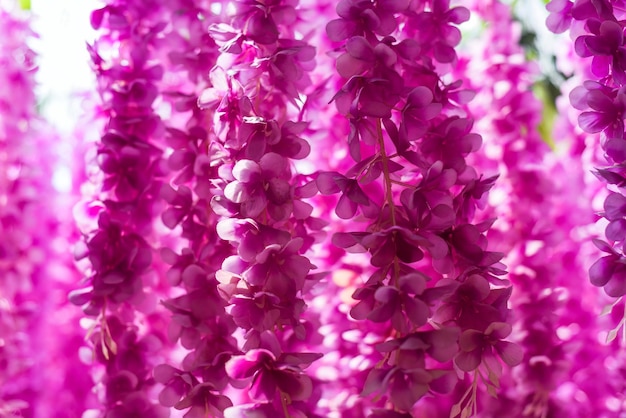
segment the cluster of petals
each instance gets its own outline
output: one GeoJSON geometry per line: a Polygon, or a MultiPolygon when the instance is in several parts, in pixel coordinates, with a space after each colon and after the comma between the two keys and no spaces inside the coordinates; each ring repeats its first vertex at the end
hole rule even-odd
{"type": "MultiPolygon", "coordinates": [[[[307,156],[312,148],[304,137],[308,123],[302,119],[302,97],[311,84],[308,74],[314,65],[315,50],[294,29],[301,18],[298,1],[238,1],[232,10],[221,4],[222,12],[199,8],[204,16],[204,30],[212,49],[206,49],[208,56],[215,57],[208,71],[201,73],[194,84],[175,86],[181,92],[170,96],[176,114],[167,130],[170,144],[174,149],[167,162],[176,175],[160,192],[169,206],[161,217],[166,226],[175,232],[180,226],[188,247],[179,252],[172,247],[162,249],[161,253],[170,268],[167,274],[172,285],[182,287],[185,293],[163,302],[173,315],[170,338],[180,341],[189,351],[180,365],[164,364],[155,368],[155,377],[164,387],[159,398],[162,405],[186,411],[185,417],[213,416],[242,417],[251,414],[262,416],[301,416],[316,405],[310,397],[315,385],[297,359],[302,358],[311,363],[320,356],[296,352],[289,347],[287,334],[291,332],[301,341],[307,336],[301,316],[306,306],[303,297],[313,264],[305,254],[316,240],[310,234],[323,228],[323,221],[310,217],[314,208],[303,200],[318,193],[313,180],[298,173],[294,162],[307,156]],[[185,103],[177,105],[185,90],[185,103]]],[[[192,67],[190,61],[178,63],[178,70],[192,67]]]]}
{"type": "MultiPolygon", "coordinates": [[[[26,28],[0,17],[0,80],[10,88],[0,94],[0,167],[0,252],[0,414],[33,416],[235,418],[409,418],[415,416],[600,416],[620,398],[621,368],[602,372],[623,359],[596,339],[595,286],[616,299],[626,295],[626,142],[625,138],[626,87],[625,6],[611,0],[551,0],[547,26],[558,34],[572,28],[572,51],[589,61],[588,79],[569,94],[583,133],[598,136],[610,165],[593,173],[610,185],[602,210],[606,241],[593,240],[602,257],[591,264],[588,287],[570,284],[586,269],[579,228],[594,218],[576,195],[581,182],[573,167],[586,145],[579,137],[565,164],[554,164],[540,133],[541,105],[531,92],[534,70],[524,59],[509,7],[496,0],[460,4],[446,0],[246,0],[231,2],[192,0],[107,0],[89,15],[98,37],[88,49],[101,103],[96,110],[103,126],[88,156],[84,199],[74,209],[80,235],[73,254],[81,279],[57,258],[70,233],[60,217],[48,181],[54,174],[33,157],[32,147],[47,149],[54,142],[46,136],[30,145],[34,104],[32,55],[19,34],[26,28]],[[487,57],[465,57],[459,52],[461,29],[475,11],[488,25],[480,28],[487,57]],[[48,333],[50,321],[76,321],[66,344],[48,333]],[[55,310],[59,293],[69,294],[68,313],[55,310]],[[70,361],[56,359],[63,350],[73,353],[70,361]],[[60,387],[57,411],[51,412],[54,394],[60,387]],[[53,355],[54,366],[35,369],[53,355]],[[25,67],[13,71],[14,57],[25,67]],[[71,317],[80,307],[86,318],[71,317]],[[508,194],[508,204],[493,203],[508,194]],[[37,306],[50,293],[54,299],[37,306]]],[[[620,304],[607,320],[625,324],[620,304]]]]}
{"type": "Polygon", "coordinates": [[[605,231],[607,242],[596,244],[600,249],[611,254],[597,261],[590,269],[591,282],[595,285],[604,288],[608,295],[615,297],[623,296],[626,292],[620,273],[621,269],[610,260],[623,258],[622,247],[624,238],[619,201],[623,198],[620,180],[623,175],[622,165],[626,159],[624,144],[624,87],[626,82],[623,17],[623,11],[619,6],[607,1],[592,2],[579,0],[573,3],[554,1],[547,6],[551,14],[548,21],[550,29],[559,32],[565,31],[577,21],[583,30],[577,29],[574,36],[576,53],[583,58],[592,58],[590,69],[595,79],[586,81],[570,93],[571,105],[581,111],[578,120],[580,127],[589,134],[601,133],[601,144],[607,159],[611,166],[598,169],[598,177],[615,189],[606,197],[604,217],[609,221],[605,231]]]}
{"type": "Polygon", "coordinates": [[[93,204],[82,203],[97,209],[89,214],[96,222],[86,223],[83,230],[84,242],[77,245],[76,257],[83,266],[83,287],[70,293],[70,302],[82,307],[85,314],[93,318],[87,339],[93,351],[92,365],[95,378],[101,377],[102,383],[93,391],[98,393],[101,404],[88,413],[117,418],[136,416],[166,417],[168,411],[158,404],[151,393],[155,384],[151,371],[168,344],[165,330],[160,329],[163,314],[150,299],[159,292],[157,287],[144,291],[157,264],[152,241],[155,210],[161,199],[161,178],[166,170],[159,141],[165,129],[154,108],[160,93],[158,84],[164,75],[164,67],[155,62],[156,40],[165,27],[161,8],[150,2],[111,2],[91,13],[92,28],[100,31],[100,37],[89,48],[92,67],[97,78],[102,105],[100,115],[106,122],[92,162],[101,174],[95,181],[99,189],[93,204]],[[111,54],[117,42],[127,46],[116,54],[111,54]]]}
{"type": "MultiPolygon", "coordinates": [[[[514,287],[510,302],[513,328],[510,339],[520,345],[523,355],[521,364],[512,371],[512,378],[501,381],[498,398],[489,398],[484,406],[485,416],[516,415],[544,416],[555,415],[580,416],[609,414],[607,401],[619,391],[610,382],[600,388],[588,382],[595,376],[594,364],[601,369],[603,360],[591,364],[589,359],[578,361],[593,352],[603,359],[611,350],[595,337],[601,320],[596,319],[598,294],[587,279],[588,239],[581,234],[574,237],[570,231],[587,228],[594,222],[594,214],[589,205],[589,190],[585,188],[584,174],[573,168],[580,166],[585,144],[575,145],[580,132],[574,118],[565,131],[552,131],[550,147],[540,124],[549,104],[531,96],[528,91],[539,71],[533,63],[523,58],[524,50],[518,44],[522,28],[513,23],[511,9],[504,4],[475,2],[473,9],[489,22],[488,28],[477,41],[482,60],[469,63],[468,75],[479,71],[484,77],[471,81],[479,90],[475,100],[468,105],[478,117],[488,155],[497,156],[497,161],[480,161],[486,166],[494,164],[502,174],[495,187],[497,193],[508,197],[505,201],[497,201],[487,211],[487,216],[499,216],[489,240],[504,248],[507,254],[504,260],[510,271],[508,277],[514,287]],[[576,333],[563,332],[570,329],[577,329],[576,333]],[[571,393],[586,394],[579,398],[571,393]]],[[[584,86],[591,88],[599,84],[588,82],[584,86]]],[[[580,93],[572,93],[572,97],[581,97],[580,93]]]]}
{"type": "Polygon", "coordinates": [[[507,303],[511,289],[499,278],[505,271],[500,261],[504,254],[488,251],[486,235],[493,221],[474,223],[475,210],[482,206],[495,178],[482,178],[466,159],[480,148],[482,140],[473,130],[473,119],[458,105],[472,98],[470,92],[458,93],[460,81],[447,85],[441,80],[446,71],[437,65],[455,62],[457,58],[454,48],[460,40],[460,31],[454,26],[469,19],[469,10],[463,7],[451,7],[447,1],[410,2],[394,1],[342,1],[335,7],[339,17],[326,26],[328,38],[339,43],[336,70],[342,80],[333,99],[339,112],[347,117],[350,127],[347,142],[348,153],[356,163],[342,171],[320,171],[316,177],[316,184],[322,195],[340,194],[335,213],[360,231],[334,233],[332,243],[352,254],[366,254],[373,268],[362,273],[367,279],[353,294],[352,318],[382,324],[376,347],[378,363],[369,369],[361,396],[386,399],[393,410],[371,408],[372,417],[419,411],[422,397],[450,392],[457,385],[463,386],[462,372],[479,375],[478,369],[490,371],[490,379],[497,381],[502,372],[501,363],[514,367],[522,360],[519,346],[504,341],[510,334],[507,303]],[[368,223],[365,228],[354,220],[368,223]]]}
{"type": "Polygon", "coordinates": [[[61,142],[54,129],[39,114],[35,92],[39,58],[32,47],[37,35],[31,27],[32,19],[16,7],[4,3],[0,8],[0,82],[4,87],[0,93],[0,234],[2,238],[0,245],[0,416],[53,417],[57,408],[67,414],[79,415],[93,399],[90,395],[88,367],[80,362],[77,352],[82,343],[82,333],[77,326],[80,313],[66,304],[66,292],[74,288],[77,277],[71,257],[66,257],[66,249],[74,238],[72,221],[65,215],[72,205],[69,193],[62,194],[53,187],[52,179],[61,159],[57,145],[61,142]]]}

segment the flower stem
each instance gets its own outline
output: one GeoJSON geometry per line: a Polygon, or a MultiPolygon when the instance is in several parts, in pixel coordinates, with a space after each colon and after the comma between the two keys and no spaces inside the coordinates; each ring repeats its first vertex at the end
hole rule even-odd
{"type": "Polygon", "coordinates": [[[381,119],[377,119],[377,134],[380,150],[382,166],[383,166],[383,175],[385,191],[385,198],[388,205],[390,209],[390,214],[392,225],[396,227],[395,206],[393,201],[392,186],[392,181],[390,177],[389,166],[389,158],[386,153],[384,141],[382,131],[382,124],[381,119]]]}

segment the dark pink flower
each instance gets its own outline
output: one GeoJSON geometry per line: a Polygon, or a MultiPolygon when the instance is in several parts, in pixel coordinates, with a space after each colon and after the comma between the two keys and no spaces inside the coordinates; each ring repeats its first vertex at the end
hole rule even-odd
{"type": "Polygon", "coordinates": [[[626,113],[626,88],[613,89],[596,82],[589,81],[573,90],[570,95],[570,100],[575,108],[582,110],[593,109],[581,113],[578,119],[580,127],[587,132],[592,133],[605,132],[609,138],[624,138],[624,116],[626,113]]]}
{"type": "Polygon", "coordinates": [[[523,358],[523,353],[520,346],[503,340],[511,333],[511,327],[508,323],[494,322],[483,332],[478,330],[471,329],[463,331],[459,339],[459,344],[461,351],[455,358],[455,363],[462,371],[471,371],[477,368],[482,362],[487,367],[490,373],[494,372],[498,378],[502,370],[496,363],[495,354],[510,367],[515,366],[521,362],[523,358]]]}
{"type": "Polygon", "coordinates": [[[287,396],[290,401],[306,400],[311,395],[313,386],[311,379],[301,371],[321,356],[319,355],[304,353],[295,354],[285,353],[278,358],[271,352],[264,349],[249,350],[244,356],[237,356],[230,360],[227,366],[228,373],[234,379],[252,379],[250,390],[251,397],[256,400],[267,400],[271,402],[277,396],[287,396]]]}
{"type": "Polygon", "coordinates": [[[397,24],[394,14],[405,10],[408,6],[408,0],[379,0],[374,3],[369,0],[340,0],[337,5],[336,10],[340,18],[330,21],[326,27],[327,34],[332,41],[340,41],[355,36],[365,36],[372,39],[373,33],[384,36],[391,34],[394,29],[396,29],[397,24]]]}
{"type": "Polygon", "coordinates": [[[256,218],[262,214],[266,208],[269,215],[275,220],[279,221],[287,219],[291,215],[293,208],[293,191],[289,181],[291,175],[288,160],[274,152],[263,155],[258,163],[251,160],[239,160],[232,169],[235,180],[227,185],[224,191],[225,197],[235,203],[239,204],[239,211],[242,217],[256,218]]]}
{"type": "Polygon", "coordinates": [[[605,200],[604,205],[605,215],[606,219],[610,221],[606,228],[605,233],[608,240],[615,241],[623,241],[626,237],[626,197],[619,193],[610,193],[605,200]]]}
{"type": "Polygon", "coordinates": [[[365,216],[372,217],[378,212],[378,208],[361,188],[357,180],[350,179],[336,172],[319,172],[316,178],[316,184],[321,194],[326,195],[336,194],[340,192],[342,193],[334,212],[342,219],[349,219],[353,217],[359,208],[365,216]]]}
{"type": "Polygon", "coordinates": [[[376,368],[371,370],[364,385],[362,395],[365,396],[375,393],[388,393],[391,401],[395,407],[402,411],[410,411],[416,402],[430,392],[445,393],[451,391],[456,380],[456,378],[453,373],[445,370],[429,370],[418,367],[407,369],[403,369],[399,367],[391,368],[376,368]]]}
{"type": "Polygon", "coordinates": [[[261,2],[254,0],[245,0],[237,3],[237,9],[235,17],[235,24],[243,29],[245,35],[255,42],[261,44],[271,44],[277,41],[280,35],[278,25],[292,25],[296,19],[296,12],[294,8],[291,4],[281,4],[281,2],[272,0],[261,2]]]}
{"type": "Polygon", "coordinates": [[[292,297],[303,288],[305,279],[310,270],[314,267],[306,257],[298,254],[303,242],[302,239],[297,238],[292,240],[284,246],[277,244],[269,245],[260,253],[255,257],[255,263],[242,273],[242,276],[250,286],[256,286],[280,297],[292,297]]]}
{"type": "Polygon", "coordinates": [[[434,102],[434,97],[433,93],[429,88],[422,86],[418,86],[408,94],[405,105],[402,111],[402,120],[399,130],[399,144],[398,151],[401,152],[406,150],[411,142],[420,140],[428,129],[428,125],[427,121],[431,120],[440,114],[442,107],[441,103],[434,102]]]}
{"type": "Polygon", "coordinates": [[[308,73],[314,68],[315,48],[302,41],[287,39],[280,39],[278,42],[278,47],[270,57],[266,58],[268,62],[268,70],[269,80],[272,86],[275,86],[282,91],[293,101],[299,98],[299,94],[303,93],[312,83],[308,73]]]}
{"type": "Polygon", "coordinates": [[[144,393],[137,391],[129,394],[122,403],[118,403],[106,412],[105,418],[133,418],[141,416],[148,416],[156,418],[167,418],[169,415],[169,411],[165,408],[159,405],[152,404],[146,397],[144,393]]]}
{"type": "Polygon", "coordinates": [[[615,297],[620,297],[626,294],[626,257],[616,252],[613,248],[603,241],[594,240],[594,244],[601,250],[610,254],[597,260],[589,269],[590,282],[595,286],[604,287],[605,292],[610,296],[615,297]]]}
{"type": "Polygon", "coordinates": [[[458,347],[459,329],[447,327],[442,329],[414,332],[403,337],[394,339],[377,345],[377,349],[383,352],[392,352],[391,359],[393,364],[406,369],[421,367],[425,365],[425,356],[427,355],[433,359],[440,363],[445,363],[451,360],[454,356],[458,354],[458,347]]]}
{"type": "Polygon", "coordinates": [[[575,44],[576,52],[583,57],[593,57],[592,66],[592,70],[595,75],[600,78],[607,76],[610,73],[613,78],[618,84],[623,85],[626,81],[626,47],[624,47],[624,38],[623,29],[619,23],[611,20],[607,20],[602,22],[598,28],[594,28],[594,34],[581,36],[577,38],[575,44]]]}
{"type": "Polygon", "coordinates": [[[412,15],[409,21],[410,29],[408,30],[417,32],[419,35],[415,37],[419,42],[424,52],[430,52],[436,60],[442,63],[449,63],[456,60],[456,55],[454,48],[461,41],[461,31],[452,24],[458,25],[468,20],[470,15],[469,10],[464,7],[458,7],[450,8],[450,0],[432,0],[431,11],[425,11],[412,15]]]}
{"type": "MultiPolygon", "coordinates": [[[[430,315],[430,309],[427,303],[420,297],[424,292],[426,288],[426,277],[417,272],[400,277],[398,283],[398,287],[390,286],[382,286],[376,289],[374,293],[375,306],[367,316],[367,319],[376,322],[385,322],[390,320],[395,329],[401,332],[405,332],[413,327],[420,327],[426,323],[430,315]]],[[[352,313],[354,318],[355,309],[353,308],[352,313]]]]}
{"type": "Polygon", "coordinates": [[[562,33],[570,28],[572,19],[571,12],[573,4],[570,0],[552,0],[546,5],[546,9],[550,12],[548,17],[546,20],[546,25],[548,29],[555,33],[562,33]]]}
{"type": "Polygon", "coordinates": [[[392,69],[397,60],[396,54],[391,47],[382,42],[378,43],[374,46],[365,38],[360,36],[353,36],[345,43],[346,52],[337,58],[336,63],[337,72],[343,77],[347,79],[373,71],[374,73],[382,71],[386,68],[392,69]]]}

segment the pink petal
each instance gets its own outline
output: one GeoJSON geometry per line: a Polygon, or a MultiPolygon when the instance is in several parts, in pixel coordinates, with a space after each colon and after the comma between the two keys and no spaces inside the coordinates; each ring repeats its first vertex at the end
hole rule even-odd
{"type": "Polygon", "coordinates": [[[454,360],[455,364],[462,370],[468,372],[476,369],[480,365],[481,361],[481,350],[473,350],[468,352],[462,352],[457,355],[454,360]]]}
{"type": "Polygon", "coordinates": [[[524,355],[522,348],[518,345],[510,342],[504,341],[499,341],[495,346],[496,351],[505,363],[511,367],[515,366],[521,363],[523,359],[524,355]]]}
{"type": "Polygon", "coordinates": [[[589,270],[590,282],[595,286],[601,287],[607,284],[612,275],[615,268],[614,262],[615,258],[614,256],[606,256],[608,257],[603,257],[598,260],[591,266],[589,270]]]}

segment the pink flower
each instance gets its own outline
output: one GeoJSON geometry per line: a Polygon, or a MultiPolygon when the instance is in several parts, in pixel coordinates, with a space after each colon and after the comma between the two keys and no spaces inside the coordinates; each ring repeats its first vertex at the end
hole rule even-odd
{"type": "Polygon", "coordinates": [[[236,356],[227,364],[227,369],[230,376],[235,379],[247,379],[252,378],[251,390],[250,394],[253,399],[272,401],[276,396],[285,397],[291,401],[305,400],[312,394],[312,382],[309,377],[301,373],[301,370],[320,357],[320,355],[299,353],[295,354],[285,353],[277,358],[272,352],[264,349],[249,350],[244,356],[236,356]]]}
{"type": "Polygon", "coordinates": [[[276,153],[268,153],[263,155],[258,163],[250,160],[239,160],[232,169],[235,180],[227,185],[224,191],[225,197],[238,204],[240,213],[243,217],[256,218],[267,208],[268,213],[274,220],[279,221],[287,219],[291,215],[293,208],[293,190],[288,181],[291,176],[287,160],[276,153]]]}
{"type": "Polygon", "coordinates": [[[546,21],[546,25],[548,29],[555,33],[562,33],[570,28],[572,18],[571,13],[573,3],[569,0],[551,0],[546,6],[546,8],[550,13],[546,21]]]}
{"type": "Polygon", "coordinates": [[[522,361],[523,355],[521,348],[518,345],[502,340],[511,334],[511,325],[499,322],[494,322],[483,332],[478,330],[470,329],[464,331],[459,338],[459,343],[461,351],[455,358],[455,363],[462,371],[470,371],[476,369],[483,362],[490,372],[494,372],[499,377],[501,373],[501,369],[495,362],[495,354],[510,367],[517,365],[522,361]]]}

